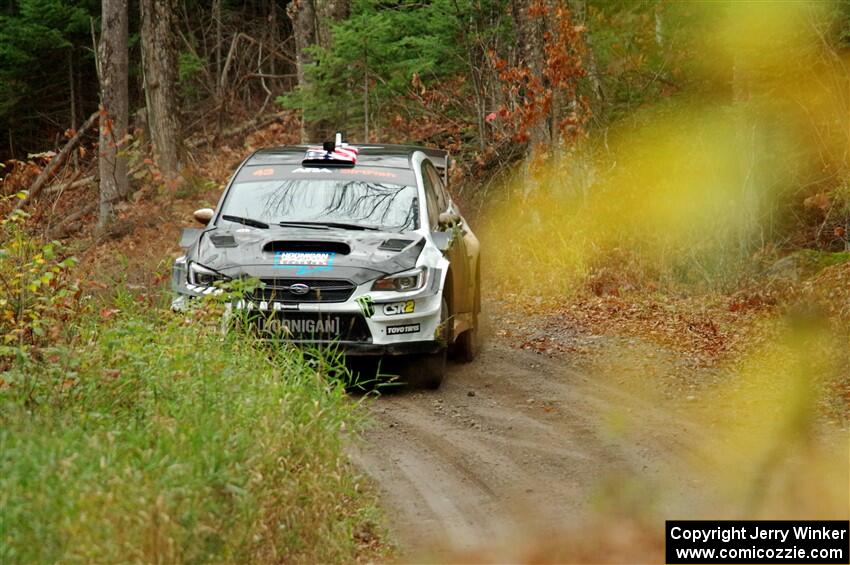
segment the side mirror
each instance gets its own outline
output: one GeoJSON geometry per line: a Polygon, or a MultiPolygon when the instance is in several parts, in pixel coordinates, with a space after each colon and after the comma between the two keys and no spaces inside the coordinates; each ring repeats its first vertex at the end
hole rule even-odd
{"type": "Polygon", "coordinates": [[[444,212],[439,214],[438,221],[438,225],[443,228],[447,228],[452,227],[460,223],[461,219],[459,215],[453,212],[444,212]]]}
{"type": "Polygon", "coordinates": [[[214,215],[214,210],[209,208],[203,208],[196,210],[193,214],[193,218],[198,222],[203,225],[208,225],[214,215]]]}

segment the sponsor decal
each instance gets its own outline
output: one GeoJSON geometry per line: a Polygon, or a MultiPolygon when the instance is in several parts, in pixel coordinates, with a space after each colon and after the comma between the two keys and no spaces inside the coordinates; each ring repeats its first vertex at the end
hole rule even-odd
{"type": "Polygon", "coordinates": [[[252,172],[252,176],[262,177],[269,176],[273,176],[275,172],[274,168],[264,168],[262,169],[258,169],[252,172]]]}
{"type": "Polygon", "coordinates": [[[373,298],[369,295],[364,295],[357,298],[356,301],[360,307],[362,314],[367,318],[371,318],[374,314],[373,298]]]}
{"type": "Polygon", "coordinates": [[[392,326],[387,326],[386,331],[387,335],[398,335],[414,333],[420,333],[420,324],[416,324],[412,324],[392,326]]]}
{"type": "Polygon", "coordinates": [[[332,270],[336,252],[275,252],[274,265],[275,268],[296,268],[296,275],[301,275],[318,272],[332,270]]]}
{"type": "Polygon", "coordinates": [[[395,178],[398,176],[394,173],[386,171],[382,171],[371,169],[342,169],[337,172],[344,175],[355,175],[370,176],[388,178],[395,178]]]}
{"type": "Polygon", "coordinates": [[[415,309],[415,300],[407,300],[409,301],[385,304],[383,307],[383,311],[385,315],[396,315],[413,313],[415,309]]]}
{"type": "Polygon", "coordinates": [[[292,170],[291,173],[320,173],[329,174],[333,172],[330,169],[324,168],[310,168],[300,167],[292,170]]]}
{"type": "Polygon", "coordinates": [[[339,334],[341,322],[339,317],[332,317],[324,319],[303,319],[269,318],[265,319],[262,323],[262,331],[272,334],[339,334]]]}

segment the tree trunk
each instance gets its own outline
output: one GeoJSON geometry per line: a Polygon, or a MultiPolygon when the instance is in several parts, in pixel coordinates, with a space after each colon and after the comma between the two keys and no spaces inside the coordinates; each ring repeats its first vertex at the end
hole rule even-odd
{"type": "Polygon", "coordinates": [[[212,12],[215,23],[215,84],[216,102],[218,109],[216,119],[216,135],[220,135],[223,128],[224,115],[226,110],[226,104],[223,80],[223,60],[222,56],[223,42],[222,7],[222,0],[213,0],[212,12]]]}
{"type": "Polygon", "coordinates": [[[177,47],[174,32],[174,0],[141,0],[141,40],[147,120],[156,163],[166,178],[173,179],[179,174],[181,158],[181,148],[179,140],[178,106],[176,89],[177,75],[177,47]]]}
{"type": "MultiPolygon", "coordinates": [[[[594,50],[593,32],[590,28],[587,11],[587,0],[573,0],[572,5],[574,13],[579,24],[584,25],[587,30],[584,37],[585,41],[586,56],[587,76],[589,80],[592,91],[599,106],[604,104],[605,98],[594,50]]],[[[656,10],[656,30],[658,30],[658,24],[660,16],[657,8],[656,10]]]]}
{"type": "MultiPolygon", "coordinates": [[[[70,98],[70,103],[69,107],[70,111],[70,130],[76,130],[77,125],[76,104],[76,97],[77,99],[75,84],[75,71],[73,62],[74,56],[74,51],[73,48],[69,50],[68,59],[69,82],[70,98]]],[[[78,156],[77,152],[74,152],[72,158],[72,163],[74,168],[78,168],[78,156]]]]}
{"type": "Polygon", "coordinates": [[[758,186],[759,158],[759,133],[758,122],[753,117],[750,103],[753,80],[751,64],[746,53],[736,52],[733,57],[732,66],[732,86],[735,121],[736,153],[739,160],[740,198],[738,207],[739,217],[739,249],[742,256],[749,254],[753,236],[758,224],[759,208],[758,186]]]}
{"type": "Polygon", "coordinates": [[[340,21],[348,17],[350,13],[350,4],[349,0],[315,0],[316,23],[317,29],[316,37],[319,45],[326,48],[330,46],[332,41],[331,32],[331,26],[335,23],[340,21]]]}
{"type": "MultiPolygon", "coordinates": [[[[535,8],[539,3],[534,0],[514,0],[513,5],[514,16],[517,22],[518,34],[518,46],[520,53],[520,64],[524,64],[528,69],[532,77],[538,79],[540,85],[544,85],[545,80],[543,72],[545,58],[544,45],[544,35],[547,31],[546,19],[544,15],[535,13],[535,8]]],[[[551,143],[547,119],[540,119],[530,126],[528,131],[530,148],[533,152],[539,145],[551,143]]]]}
{"type": "Polygon", "coordinates": [[[119,153],[126,137],[128,128],[128,0],[102,0],[102,25],[98,53],[100,72],[101,103],[100,108],[99,164],[100,182],[99,213],[98,227],[103,230],[111,222],[114,203],[128,193],[127,157],[119,153]]]}
{"type": "Polygon", "coordinates": [[[364,68],[363,76],[364,90],[363,100],[364,106],[364,129],[363,142],[368,144],[369,140],[369,78],[368,55],[368,43],[364,38],[364,52],[363,56],[364,68]]]}
{"type": "MultiPolygon", "coordinates": [[[[296,55],[296,71],[299,89],[303,91],[309,91],[311,87],[311,80],[307,69],[313,62],[311,55],[307,52],[307,48],[316,44],[316,14],[313,0],[294,0],[287,6],[287,14],[292,21],[296,55]]],[[[301,141],[306,142],[320,141],[317,137],[316,124],[306,112],[302,116],[301,141]]]]}
{"type": "MultiPolygon", "coordinates": [[[[331,25],[349,16],[349,0],[294,0],[287,6],[287,14],[292,22],[296,51],[296,71],[299,88],[303,91],[309,91],[313,86],[308,68],[315,63],[306,49],[317,44],[328,49],[331,42],[331,25]]],[[[302,142],[317,142],[322,141],[333,133],[333,125],[314,119],[305,113],[302,117],[302,142]]]]}

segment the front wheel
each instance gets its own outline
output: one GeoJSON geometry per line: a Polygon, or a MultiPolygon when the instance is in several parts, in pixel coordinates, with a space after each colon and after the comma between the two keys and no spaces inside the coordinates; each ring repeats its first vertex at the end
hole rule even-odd
{"type": "Polygon", "coordinates": [[[437,332],[435,332],[435,339],[443,344],[437,353],[415,356],[408,360],[408,383],[414,387],[435,390],[441,386],[445,374],[447,357],[447,349],[446,345],[449,333],[448,322],[448,307],[444,298],[441,305],[441,317],[437,332]]]}

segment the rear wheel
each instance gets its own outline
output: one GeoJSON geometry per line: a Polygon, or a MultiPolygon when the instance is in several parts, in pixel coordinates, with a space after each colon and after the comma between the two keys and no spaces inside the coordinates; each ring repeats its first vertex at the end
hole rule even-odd
{"type": "Polygon", "coordinates": [[[479,317],[481,308],[480,287],[480,271],[476,271],[472,319],[472,327],[458,336],[454,348],[454,354],[458,361],[466,363],[473,361],[477,355],[480,346],[479,327],[479,317]]]}
{"type": "Polygon", "coordinates": [[[444,298],[441,305],[440,324],[435,336],[436,340],[441,342],[442,346],[437,353],[411,357],[408,362],[408,383],[414,387],[435,390],[440,387],[444,377],[446,368],[447,351],[446,344],[448,340],[448,307],[444,298]]]}

